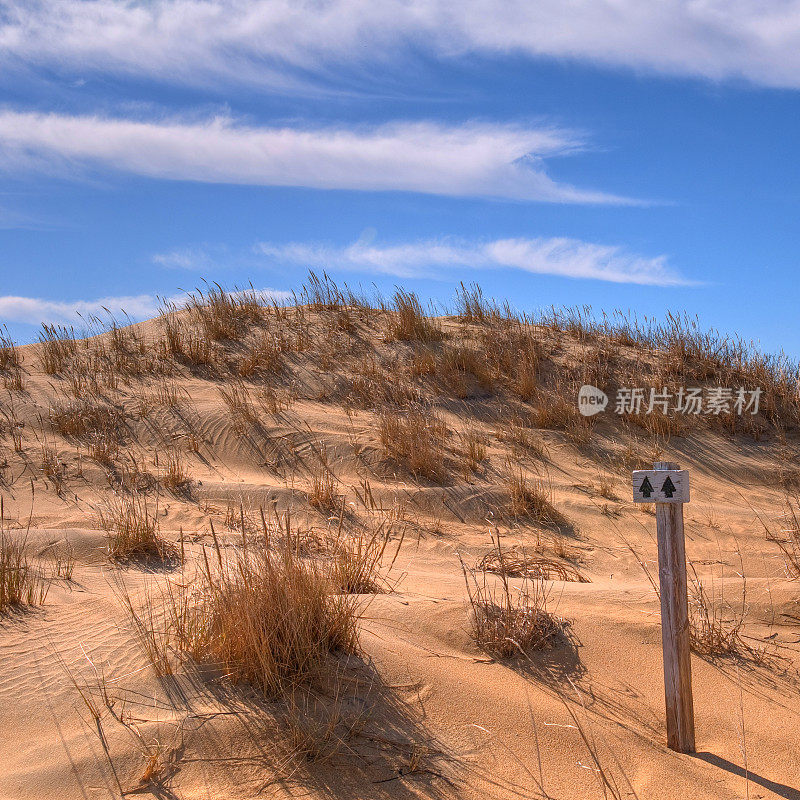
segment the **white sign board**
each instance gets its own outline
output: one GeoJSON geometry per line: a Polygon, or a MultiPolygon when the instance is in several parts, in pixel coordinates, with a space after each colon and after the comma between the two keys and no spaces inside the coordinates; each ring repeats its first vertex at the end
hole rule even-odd
{"type": "Polygon", "coordinates": [[[689,502],[689,476],[687,470],[638,470],[633,472],[633,502],[638,503],[684,503],[689,502]]]}

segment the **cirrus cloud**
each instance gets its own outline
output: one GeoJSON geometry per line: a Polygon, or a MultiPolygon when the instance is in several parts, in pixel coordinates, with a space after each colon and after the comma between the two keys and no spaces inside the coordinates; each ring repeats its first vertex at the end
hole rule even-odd
{"type": "Polygon", "coordinates": [[[0,61],[7,69],[44,68],[81,75],[93,72],[150,78],[170,83],[244,82],[280,90],[292,90],[312,76],[325,81],[345,72],[351,84],[355,75],[371,75],[376,67],[395,68],[412,49],[446,60],[474,54],[493,57],[516,53],[532,58],[562,59],[676,75],[715,79],[743,78],[763,85],[800,88],[800,4],[795,0],[613,0],[463,0],[458,4],[443,0],[331,0],[309,3],[299,0],[150,0],[146,3],[123,0],[0,0],[0,61]]]}
{"type": "Polygon", "coordinates": [[[488,241],[474,241],[459,239],[439,239],[380,246],[367,237],[343,247],[311,243],[278,244],[265,242],[256,246],[256,251],[279,263],[290,263],[315,268],[376,272],[403,277],[440,277],[452,270],[515,269],[537,274],[655,286],[677,286],[694,284],[670,267],[664,255],[649,257],[630,252],[621,246],[593,243],[565,237],[507,238],[488,241]]]}
{"type": "Polygon", "coordinates": [[[198,122],[175,120],[144,120],[20,112],[8,109],[0,111],[0,167],[8,171],[39,170],[63,173],[80,168],[102,168],[162,179],[255,185],[374,191],[401,191],[453,196],[475,196],[568,203],[631,203],[635,201],[598,191],[581,189],[552,179],[545,172],[544,159],[571,153],[584,147],[582,136],[558,127],[483,123],[449,125],[426,122],[399,122],[367,128],[306,128],[246,126],[224,116],[198,122]]]}

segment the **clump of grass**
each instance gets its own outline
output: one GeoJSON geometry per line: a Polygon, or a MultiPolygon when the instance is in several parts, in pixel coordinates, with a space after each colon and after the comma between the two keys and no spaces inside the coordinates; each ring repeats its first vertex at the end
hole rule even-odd
{"type": "Polygon", "coordinates": [[[337,507],[339,496],[337,491],[338,481],[330,469],[324,448],[320,453],[320,462],[312,469],[311,486],[308,492],[308,502],[314,508],[325,511],[332,511],[337,507]]]}
{"type": "Polygon", "coordinates": [[[184,401],[189,397],[185,389],[180,389],[175,381],[162,378],[151,391],[143,389],[137,392],[135,408],[139,417],[145,418],[157,407],[173,410],[179,409],[184,401]]]}
{"type": "Polygon", "coordinates": [[[166,464],[161,476],[161,482],[164,487],[175,494],[186,494],[191,482],[191,477],[187,470],[185,462],[180,453],[173,450],[168,453],[166,459],[166,464]]]}
{"type": "Polygon", "coordinates": [[[174,381],[169,381],[163,378],[159,383],[152,397],[154,402],[165,408],[172,409],[176,409],[180,407],[181,403],[184,398],[185,390],[180,390],[174,381]]]}
{"type": "Polygon", "coordinates": [[[18,453],[23,453],[23,440],[22,435],[24,424],[16,421],[14,421],[11,426],[10,432],[12,437],[12,442],[13,450],[18,453]]]}
{"type": "Polygon", "coordinates": [[[259,420],[259,414],[252,400],[250,392],[243,382],[232,383],[226,388],[220,388],[220,394],[230,412],[234,429],[241,434],[247,433],[250,428],[258,424],[259,420]]]}
{"type": "Polygon", "coordinates": [[[40,570],[28,560],[25,538],[15,538],[0,525],[0,614],[15,606],[28,606],[41,605],[45,600],[48,589],[48,583],[40,570]]]}
{"type": "Polygon", "coordinates": [[[675,415],[669,415],[658,409],[654,409],[649,413],[631,414],[626,417],[631,422],[642,428],[655,437],[666,442],[673,436],[679,436],[683,433],[687,423],[682,417],[675,415]]]}
{"type": "Polygon", "coordinates": [[[270,386],[266,386],[259,390],[257,394],[260,408],[264,410],[267,414],[276,415],[289,408],[295,400],[295,398],[291,391],[286,390],[270,386]]]}
{"type": "Polygon", "coordinates": [[[395,313],[391,332],[394,338],[403,341],[420,341],[427,342],[438,341],[443,338],[443,332],[437,322],[426,315],[418,298],[415,294],[398,288],[395,292],[393,298],[393,304],[395,313]]]}
{"type": "Polygon", "coordinates": [[[618,498],[614,486],[614,481],[611,475],[606,473],[601,475],[597,482],[595,487],[598,495],[606,499],[613,500],[617,500],[618,498]]]}
{"type": "Polygon", "coordinates": [[[406,406],[419,400],[419,392],[401,372],[401,365],[396,363],[383,364],[379,358],[370,353],[354,363],[349,382],[348,400],[364,407],[378,407],[384,405],[406,406]]]}
{"type": "Polygon", "coordinates": [[[166,355],[172,358],[181,360],[194,367],[212,367],[216,361],[216,354],[214,346],[207,336],[190,324],[184,316],[173,306],[166,305],[161,312],[161,320],[164,330],[164,337],[159,344],[161,351],[166,355]]]}
{"type": "Polygon", "coordinates": [[[217,542],[214,568],[203,550],[203,563],[193,581],[169,583],[165,596],[166,620],[163,627],[158,627],[157,616],[134,614],[144,624],[140,628],[154,650],[150,660],[161,673],[171,669],[169,654],[173,652],[220,667],[233,683],[247,682],[268,697],[287,696],[296,686],[312,682],[323,673],[329,656],[335,652],[355,653],[358,649],[357,627],[361,605],[356,597],[336,591],[330,577],[327,564],[302,557],[294,546],[292,536],[285,536],[274,550],[267,536],[257,548],[248,547],[229,558],[224,558],[217,542]]]}
{"type": "Polygon", "coordinates": [[[240,377],[247,378],[263,373],[272,374],[279,373],[284,367],[284,353],[287,347],[286,343],[282,338],[269,331],[263,331],[256,342],[242,357],[237,366],[237,372],[240,377]]]}
{"type": "Polygon", "coordinates": [[[511,449],[511,457],[516,459],[523,455],[528,455],[543,461],[547,457],[547,452],[540,438],[534,430],[526,425],[524,421],[518,415],[512,415],[501,422],[497,427],[494,435],[498,441],[507,443],[511,449]]]}
{"type": "Polygon", "coordinates": [[[558,394],[536,393],[536,407],[532,413],[532,418],[536,427],[546,429],[567,430],[583,422],[576,402],[558,394]]]}
{"type": "Polygon", "coordinates": [[[507,381],[511,391],[525,401],[531,401],[536,396],[542,357],[542,348],[534,328],[524,319],[513,319],[508,312],[504,317],[493,314],[494,323],[480,331],[478,342],[478,351],[482,353],[487,368],[497,380],[503,378],[507,381]]]}
{"type": "Polygon", "coordinates": [[[100,431],[91,435],[88,439],[87,446],[88,456],[104,467],[111,467],[119,456],[119,442],[115,434],[104,431],[100,431]]]}
{"type": "Polygon", "coordinates": [[[67,543],[65,548],[56,550],[53,554],[52,571],[51,576],[53,580],[62,580],[71,583],[76,561],[75,555],[71,544],[67,543]]]}
{"type": "MultiPolygon", "coordinates": [[[[245,511],[244,497],[242,496],[237,506],[232,500],[229,500],[226,506],[224,522],[225,527],[230,530],[245,533],[258,531],[260,524],[258,517],[248,503],[248,509],[245,511]]],[[[212,524],[212,535],[213,533],[213,522],[212,524]]]]}
{"type": "Polygon", "coordinates": [[[495,303],[485,300],[481,287],[477,284],[473,283],[466,287],[462,281],[456,291],[455,308],[457,318],[463,323],[483,324],[497,318],[500,312],[495,303]]]}
{"type": "Polygon", "coordinates": [[[58,494],[62,492],[64,477],[64,466],[58,457],[58,452],[51,444],[43,443],[41,450],[41,470],[43,475],[51,480],[58,494]]]}
{"type": "Polygon", "coordinates": [[[0,496],[0,614],[15,606],[28,606],[41,605],[45,601],[49,585],[42,571],[28,559],[26,533],[16,536],[6,530],[5,521],[4,502],[0,496]]]}
{"type": "Polygon", "coordinates": [[[121,415],[118,410],[111,406],[86,398],[70,401],[57,401],[50,407],[50,420],[54,428],[64,436],[69,437],[82,438],[101,433],[115,436],[122,421],[121,415]]]}
{"type": "Polygon", "coordinates": [[[89,399],[83,398],[71,401],[57,401],[50,407],[50,420],[53,427],[64,436],[79,439],[85,443],[89,456],[102,465],[109,466],[118,458],[121,434],[122,414],[112,406],[89,399]]]}
{"type": "Polygon", "coordinates": [[[219,284],[215,284],[204,291],[196,289],[196,294],[190,296],[189,309],[198,320],[207,338],[213,340],[236,340],[240,338],[246,326],[261,320],[264,313],[263,300],[252,288],[241,290],[236,289],[232,292],[225,291],[219,284]]]}
{"type": "Polygon", "coordinates": [[[64,372],[78,352],[77,340],[73,329],[61,326],[44,324],[39,334],[40,350],[40,357],[42,368],[45,373],[54,375],[64,372]]]}
{"type": "Polygon", "coordinates": [[[552,501],[552,487],[542,479],[529,480],[521,469],[517,468],[511,471],[507,479],[509,498],[509,510],[514,517],[524,517],[532,519],[545,526],[560,526],[565,524],[565,518],[555,507],[552,501]]]}
{"type": "Polygon", "coordinates": [[[464,458],[466,470],[476,472],[487,456],[487,444],[488,438],[486,434],[474,425],[467,428],[460,436],[462,442],[464,458]]]}
{"type": "MultiPolygon", "coordinates": [[[[775,650],[766,645],[750,646],[743,633],[748,610],[747,593],[747,582],[742,569],[737,573],[741,580],[741,596],[735,606],[725,599],[725,572],[717,580],[713,574],[706,579],[701,577],[692,561],[687,560],[689,626],[690,646],[695,653],[709,659],[731,657],[748,660],[757,665],[780,659],[775,650]]],[[[660,586],[647,561],[626,541],[625,543],[646,576],[656,596],[660,597],[660,586]]],[[[741,553],[737,548],[739,563],[743,566],[741,553]]]]}
{"type": "Polygon", "coordinates": [[[4,388],[10,391],[22,392],[24,388],[24,383],[23,374],[21,369],[17,369],[5,373],[2,378],[4,388]]]}
{"type": "Polygon", "coordinates": [[[386,591],[388,585],[386,576],[393,566],[404,537],[400,535],[392,560],[384,570],[383,564],[386,548],[389,543],[391,526],[387,527],[385,520],[373,530],[363,530],[352,536],[344,535],[340,532],[330,548],[331,556],[330,575],[332,583],[339,592],[358,594],[372,594],[386,591]]]}
{"type": "Polygon", "coordinates": [[[499,580],[489,580],[487,571],[468,569],[462,560],[462,565],[470,608],[471,636],[480,648],[497,657],[506,658],[516,655],[526,655],[531,651],[552,648],[565,633],[567,623],[548,612],[549,585],[543,578],[523,577],[520,587],[511,587],[508,571],[503,566],[504,554],[498,537],[493,537],[497,562],[500,566],[497,573],[499,580]]]}
{"type": "Polygon", "coordinates": [[[536,395],[539,383],[538,376],[538,362],[531,358],[521,359],[513,385],[513,389],[520,398],[526,401],[531,401],[536,395]]]}
{"type": "Polygon", "coordinates": [[[446,424],[431,410],[412,409],[402,412],[385,409],[379,413],[379,437],[386,458],[392,460],[406,468],[411,474],[436,481],[444,477],[444,469],[442,464],[444,443],[447,432],[446,424]]]}
{"type": "Polygon", "coordinates": [[[347,287],[341,288],[324,271],[321,277],[312,270],[308,274],[306,281],[302,288],[298,298],[301,304],[307,304],[310,309],[319,312],[332,312],[337,313],[349,304],[355,304],[355,299],[347,287]]]}
{"type": "Polygon", "coordinates": [[[136,494],[129,496],[117,497],[98,513],[98,525],[108,532],[108,547],[110,556],[116,560],[154,559],[165,560],[172,556],[174,548],[161,536],[159,523],[157,503],[152,510],[146,496],[136,494]]]}
{"type": "Polygon", "coordinates": [[[424,376],[433,376],[437,371],[438,367],[435,350],[429,347],[421,347],[415,349],[412,354],[408,365],[409,373],[412,378],[416,378],[424,376]]]}
{"type": "Polygon", "coordinates": [[[468,393],[468,385],[465,381],[465,376],[472,376],[480,388],[490,392],[495,390],[495,379],[487,363],[486,356],[477,346],[470,344],[458,343],[451,345],[445,345],[442,350],[440,367],[442,379],[451,390],[460,397],[466,397],[468,393]]]}
{"type": "Polygon", "coordinates": [[[21,365],[21,356],[7,330],[6,326],[0,326],[0,371],[5,371],[18,370],[21,365]]]}

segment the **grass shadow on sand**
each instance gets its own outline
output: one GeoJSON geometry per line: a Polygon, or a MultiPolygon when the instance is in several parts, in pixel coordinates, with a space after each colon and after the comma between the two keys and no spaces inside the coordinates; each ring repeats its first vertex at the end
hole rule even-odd
{"type": "Polygon", "coordinates": [[[455,758],[436,742],[424,724],[424,712],[402,699],[396,687],[386,686],[371,663],[353,655],[331,660],[331,670],[312,687],[298,687],[279,699],[268,700],[247,685],[233,685],[214,669],[189,663],[179,674],[159,678],[166,702],[182,716],[189,734],[179,767],[190,769],[193,763],[221,772],[222,785],[231,783],[252,794],[308,794],[345,800],[361,798],[443,798],[451,796],[456,779],[455,758]]]}

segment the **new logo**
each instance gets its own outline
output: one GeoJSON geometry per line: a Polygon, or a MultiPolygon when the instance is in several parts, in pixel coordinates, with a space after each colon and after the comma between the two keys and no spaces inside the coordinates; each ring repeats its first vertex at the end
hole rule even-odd
{"type": "Polygon", "coordinates": [[[587,417],[592,416],[600,412],[604,411],[608,403],[608,397],[602,390],[592,385],[586,384],[581,387],[578,396],[578,407],[581,414],[587,417]]]}

